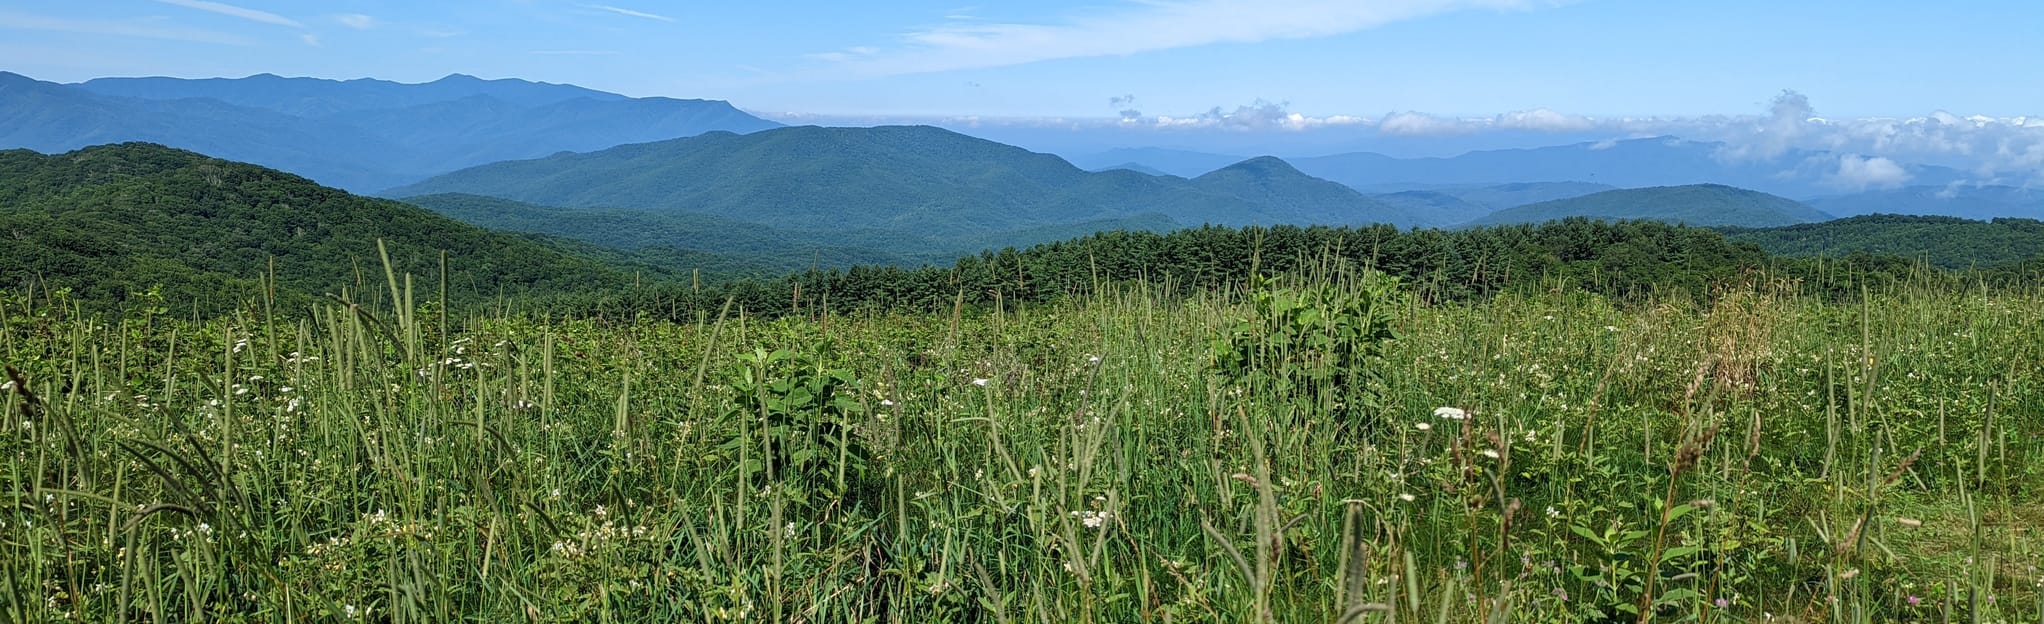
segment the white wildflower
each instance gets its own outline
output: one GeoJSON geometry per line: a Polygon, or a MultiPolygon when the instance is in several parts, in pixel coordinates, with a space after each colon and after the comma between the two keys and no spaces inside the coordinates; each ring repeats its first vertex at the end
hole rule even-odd
{"type": "Polygon", "coordinates": [[[1460,408],[1443,406],[1436,408],[1433,413],[1438,417],[1453,420],[1461,420],[1467,417],[1466,411],[1460,408]]]}
{"type": "Polygon", "coordinates": [[[1413,494],[1409,493],[1400,493],[1399,498],[1403,501],[1408,502],[1412,502],[1417,499],[1413,494]]]}
{"type": "Polygon", "coordinates": [[[1429,431],[1432,427],[1431,423],[1425,422],[1420,422],[1415,425],[1416,428],[1421,431],[1429,431]]]}
{"type": "Polygon", "coordinates": [[[1079,518],[1084,527],[1091,529],[1097,529],[1102,528],[1111,517],[1110,513],[1105,511],[1084,510],[1069,512],[1074,517],[1079,518]]]}
{"type": "Polygon", "coordinates": [[[1485,457],[1493,459],[1497,459],[1501,456],[1495,449],[1486,449],[1480,452],[1485,457]]]}
{"type": "Polygon", "coordinates": [[[970,382],[974,385],[983,387],[987,386],[991,379],[985,378],[975,378],[970,382]]]}

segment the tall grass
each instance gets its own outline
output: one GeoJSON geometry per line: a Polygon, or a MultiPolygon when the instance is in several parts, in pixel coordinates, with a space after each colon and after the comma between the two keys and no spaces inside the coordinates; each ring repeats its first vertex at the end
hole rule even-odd
{"type": "MultiPolygon", "coordinates": [[[[684,325],[448,315],[426,306],[334,303],[297,320],[263,314],[206,320],[83,317],[54,297],[7,299],[0,313],[0,359],[10,364],[0,516],[0,621],[1274,621],[2044,621],[2040,481],[2044,481],[2044,295],[1899,288],[1832,305],[1765,282],[1727,289],[1708,302],[1676,299],[1624,306],[1574,291],[1436,306],[1415,297],[1378,299],[1397,335],[1346,375],[1306,376],[1325,350],[1251,333],[1249,375],[1219,374],[1216,339],[1257,318],[1254,292],[1316,287],[1351,296],[1375,286],[1340,273],[1170,299],[1138,284],[1058,305],[921,315],[754,319],[735,309],[684,325]]],[[[375,299],[415,302],[409,278],[390,274],[375,299]]]]}

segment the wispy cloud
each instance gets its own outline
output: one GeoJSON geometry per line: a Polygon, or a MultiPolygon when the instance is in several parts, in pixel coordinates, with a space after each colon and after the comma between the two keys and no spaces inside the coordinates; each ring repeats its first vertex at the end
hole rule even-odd
{"type": "Polygon", "coordinates": [[[588,8],[605,11],[621,15],[665,22],[675,22],[674,18],[666,16],[608,5],[586,5],[588,8]]]}
{"type": "Polygon", "coordinates": [[[253,41],[240,36],[210,31],[122,21],[80,20],[12,12],[0,12],[0,29],[34,30],[82,34],[143,38],[225,45],[254,45],[253,41]]]}
{"type": "Polygon", "coordinates": [[[300,36],[301,41],[308,46],[313,47],[322,47],[322,41],[318,35],[311,33],[302,33],[300,36]]]}
{"type": "Polygon", "coordinates": [[[1051,23],[999,23],[959,20],[904,35],[898,48],[871,55],[820,53],[809,58],[839,63],[860,75],[879,76],[1018,65],[1057,59],[1123,55],[1219,43],[1250,43],[1268,40],[1313,38],[1351,33],[1401,21],[1467,9],[1524,10],[1564,4],[1569,0],[1303,0],[1279,4],[1261,0],[1143,0],[1127,8],[1099,11],[1051,23]]]}
{"type": "Polygon", "coordinates": [[[304,28],[303,23],[273,13],[205,0],[155,0],[161,3],[220,14],[263,23],[294,28],[304,28]]]}
{"type": "Polygon", "coordinates": [[[572,49],[557,49],[555,50],[533,50],[528,53],[535,55],[552,56],[608,56],[620,54],[620,52],[615,50],[594,50],[572,49]]]}
{"type": "Polygon", "coordinates": [[[368,30],[373,29],[378,25],[378,21],[372,16],[364,14],[340,14],[334,16],[334,20],[348,27],[360,30],[368,30]]]}

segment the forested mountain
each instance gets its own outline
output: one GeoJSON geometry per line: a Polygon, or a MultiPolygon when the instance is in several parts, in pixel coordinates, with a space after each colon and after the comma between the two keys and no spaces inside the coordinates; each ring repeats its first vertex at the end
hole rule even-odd
{"type": "Polygon", "coordinates": [[[1121,171],[1086,172],[1059,158],[930,127],[897,126],[868,128],[795,127],[742,135],[725,133],[470,168],[388,192],[390,196],[467,193],[570,208],[620,208],[705,214],[797,231],[833,233],[874,229],[927,240],[939,245],[1007,243],[1009,233],[1069,229],[1076,224],[1097,224],[1114,230],[1133,220],[1145,230],[1167,221],[1178,224],[1407,223],[1406,218],[1384,204],[1265,161],[1253,161],[1214,177],[1192,180],[1121,171]]]}
{"type": "Polygon", "coordinates": [[[1572,217],[1583,217],[1608,220],[1647,219],[1691,225],[1765,227],[1828,220],[1828,215],[1792,200],[1760,192],[1714,184],[1611,190],[1573,198],[1530,204],[1498,211],[1474,221],[1469,225],[1488,225],[1543,222],[1572,217]]]}
{"type": "MultiPolygon", "coordinates": [[[[1837,193],[1842,155],[1793,149],[1770,158],[1740,157],[1723,144],[1662,137],[1535,148],[1476,151],[1449,158],[1397,158],[1368,152],[1290,159],[1303,172],[1361,189],[1388,184],[1496,184],[1506,182],[1584,182],[1622,187],[1638,187],[1722,184],[1800,198],[1837,193]]],[[[1937,166],[1901,165],[1914,184],[1943,185],[1966,178],[1962,172],[1937,166]]]]}
{"type": "Polygon", "coordinates": [[[1808,202],[1811,206],[1837,216],[1850,216],[1876,214],[1907,215],[1939,215],[1981,220],[2008,217],[2044,219],[2044,190],[2005,186],[1979,186],[1956,185],[1936,187],[1920,186],[1818,198],[1808,202]]]}
{"type": "Polygon", "coordinates": [[[0,148],[26,148],[50,154],[111,142],[146,141],[285,170],[326,184],[360,192],[375,191],[476,164],[695,135],[714,130],[748,132],[779,126],[744,113],[721,101],[632,98],[575,87],[513,80],[484,80],[458,75],[419,85],[373,80],[340,81],[263,75],[246,78],[193,80],[165,78],[103,79],[67,86],[0,71],[0,148]]]}
{"type": "Polygon", "coordinates": [[[0,249],[0,288],[14,290],[30,283],[70,288],[85,300],[114,305],[157,285],[173,308],[221,309],[262,291],[254,286],[273,270],[280,299],[291,301],[347,289],[371,295],[387,292],[376,242],[383,239],[397,271],[431,277],[418,282],[422,297],[437,287],[442,249],[448,254],[450,294],[468,302],[504,293],[555,292],[613,287],[631,283],[624,272],[521,236],[490,232],[399,202],[355,196],[287,173],[150,144],[132,143],[94,147],[54,156],[23,150],[0,151],[0,229],[9,239],[0,249]]]}
{"type": "Polygon", "coordinates": [[[1219,195],[1234,197],[1258,206],[1292,207],[1293,214],[1283,215],[1278,223],[1323,224],[1348,224],[1378,222],[1400,224],[1441,225],[1427,215],[1409,213],[1397,207],[1368,197],[1343,185],[1303,174],[1286,162],[1274,157],[1265,156],[1250,159],[1192,178],[1192,186],[1219,195]]]}
{"type": "Polygon", "coordinates": [[[1945,216],[1867,215],[1829,221],[1760,229],[1742,228],[1723,228],[1729,240],[1754,244],[1773,254],[1800,256],[1845,256],[1855,254],[1887,255],[1920,260],[1948,268],[1984,267],[2044,259],[2044,221],[2019,218],[1997,218],[1990,221],[1978,221],[1945,216]]]}

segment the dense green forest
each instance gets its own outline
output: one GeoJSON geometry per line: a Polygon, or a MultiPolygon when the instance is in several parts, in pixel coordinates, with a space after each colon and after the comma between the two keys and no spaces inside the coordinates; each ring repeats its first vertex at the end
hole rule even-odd
{"type": "Polygon", "coordinates": [[[605,264],[526,237],[488,231],[397,202],[356,196],[278,171],[149,144],[119,144],[48,156],[25,150],[0,151],[0,229],[10,241],[0,248],[0,288],[21,289],[30,284],[71,289],[81,301],[107,306],[120,306],[140,296],[176,309],[221,310],[268,292],[284,302],[299,302],[328,293],[386,287],[378,242],[382,241],[394,271],[415,276],[420,301],[437,291],[443,251],[447,260],[449,296],[456,301],[477,301],[505,294],[591,290],[631,285],[630,269],[605,264]]]}
{"type": "Polygon", "coordinates": [[[2002,217],[1983,222],[1955,217],[1877,214],[1775,228],[1722,228],[1730,240],[1755,244],[1770,253],[1797,256],[1843,256],[1857,253],[1917,259],[1946,268],[1990,267],[2044,258],[2044,223],[2033,219],[2002,217]]]}

